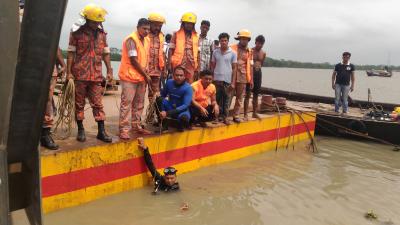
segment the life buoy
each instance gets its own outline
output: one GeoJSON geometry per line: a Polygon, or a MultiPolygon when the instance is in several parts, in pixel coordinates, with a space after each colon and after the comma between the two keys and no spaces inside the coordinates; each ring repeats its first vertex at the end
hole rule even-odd
{"type": "Polygon", "coordinates": [[[348,123],[347,127],[352,130],[360,133],[367,134],[367,128],[364,122],[360,120],[352,120],[348,123]]]}

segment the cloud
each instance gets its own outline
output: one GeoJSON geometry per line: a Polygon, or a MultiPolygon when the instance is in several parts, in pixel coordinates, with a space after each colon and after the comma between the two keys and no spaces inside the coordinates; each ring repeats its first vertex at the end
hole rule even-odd
{"type": "Polygon", "coordinates": [[[211,29],[209,35],[216,38],[220,32],[227,32],[233,35],[242,28],[246,28],[252,31],[253,35],[263,34],[267,37],[266,49],[270,57],[317,62],[335,62],[339,60],[342,51],[348,50],[353,53],[353,62],[361,64],[386,64],[390,53],[392,63],[400,66],[400,48],[398,42],[400,35],[397,23],[400,19],[396,9],[400,8],[400,2],[396,0],[383,0],[379,1],[371,0],[252,0],[167,0],[117,0],[111,1],[107,0],[85,1],[70,0],[65,17],[60,44],[64,49],[67,45],[70,25],[77,19],[79,11],[87,4],[91,2],[97,3],[107,9],[108,13],[107,20],[104,25],[109,34],[109,45],[116,47],[120,47],[125,36],[134,30],[137,20],[142,17],[146,17],[150,12],[159,12],[166,16],[167,23],[163,28],[164,33],[170,33],[178,29],[180,16],[185,12],[190,11],[195,12],[198,16],[198,20],[206,19],[211,21],[211,29]]]}

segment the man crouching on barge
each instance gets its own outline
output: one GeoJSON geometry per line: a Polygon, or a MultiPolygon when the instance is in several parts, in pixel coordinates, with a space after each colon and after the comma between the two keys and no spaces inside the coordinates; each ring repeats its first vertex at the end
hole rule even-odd
{"type": "Polygon", "coordinates": [[[161,175],[156,169],[154,165],[150,154],[148,148],[145,144],[143,138],[139,137],[138,140],[137,138],[138,142],[139,149],[143,151],[145,163],[152,175],[154,182],[154,188],[155,188],[153,193],[157,193],[159,190],[167,192],[170,191],[175,191],[179,190],[179,183],[177,182],[177,178],[176,174],[177,170],[173,167],[166,167],[164,170],[164,175],[161,175]]]}

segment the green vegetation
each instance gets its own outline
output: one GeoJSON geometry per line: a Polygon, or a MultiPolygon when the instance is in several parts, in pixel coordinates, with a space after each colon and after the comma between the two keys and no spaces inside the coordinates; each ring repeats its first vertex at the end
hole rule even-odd
{"type": "MultiPolygon", "coordinates": [[[[112,53],[111,54],[111,61],[121,61],[121,56],[120,54],[112,53]]],[[[67,55],[67,51],[66,50],[62,50],[63,57],[66,59],[67,55]]]]}
{"type": "MultiPolygon", "coordinates": [[[[322,63],[300,62],[291,60],[279,59],[267,58],[262,66],[267,67],[275,67],[296,68],[300,68],[321,69],[333,69],[334,65],[327,62],[323,63],[322,63]]],[[[355,65],[357,70],[383,69],[382,68],[386,65],[355,65]]],[[[122,56],[118,53],[112,53],[116,51],[112,51],[111,56],[111,60],[114,61],[120,61],[122,56]]],[[[391,66],[391,69],[396,70],[400,70],[400,66],[391,66]]],[[[63,50],[62,52],[64,57],[65,59],[67,55],[67,50],[63,50]]]]}
{"type": "MultiPolygon", "coordinates": [[[[296,61],[281,59],[279,60],[271,58],[267,58],[262,66],[267,67],[275,67],[296,68],[300,68],[321,69],[333,69],[334,65],[327,62],[323,63],[322,63],[300,62],[296,61]]],[[[358,70],[382,69],[382,68],[387,65],[355,65],[357,71],[358,70]]],[[[400,70],[400,66],[391,66],[391,69],[396,70],[400,70]]]]}

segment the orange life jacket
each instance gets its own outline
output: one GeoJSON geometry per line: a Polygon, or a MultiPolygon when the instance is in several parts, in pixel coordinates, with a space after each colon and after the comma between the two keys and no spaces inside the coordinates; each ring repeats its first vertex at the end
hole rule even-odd
{"type": "MultiPolygon", "coordinates": [[[[251,76],[251,65],[252,55],[252,51],[251,49],[247,47],[246,52],[247,50],[248,56],[246,64],[246,78],[248,83],[250,83],[252,79],[251,76]]],[[[236,53],[238,58],[239,58],[238,51],[238,44],[233,44],[235,45],[230,46],[232,50],[236,53]]]]}
{"type": "Polygon", "coordinates": [[[132,38],[135,44],[138,55],[137,58],[140,65],[143,69],[147,68],[148,60],[149,45],[149,41],[148,37],[145,37],[143,43],[140,39],[137,31],[131,34],[127,37],[124,40],[122,48],[122,56],[119,71],[119,76],[120,80],[136,83],[144,81],[144,77],[135,69],[131,63],[130,58],[128,52],[128,48],[126,47],[126,43],[129,38],[132,38]]]}
{"type": "MultiPolygon", "coordinates": [[[[181,28],[180,30],[176,32],[176,42],[175,46],[174,53],[171,58],[171,63],[173,68],[175,68],[181,64],[184,56],[185,46],[186,37],[184,29],[181,28]]],[[[195,66],[194,64],[195,70],[198,66],[198,53],[199,49],[198,48],[199,42],[199,38],[198,34],[194,31],[193,31],[191,36],[192,38],[193,54],[194,60],[195,66]]]]}
{"type": "Polygon", "coordinates": [[[197,81],[191,84],[193,91],[195,101],[201,105],[203,107],[207,107],[209,104],[210,99],[212,95],[216,94],[216,88],[214,84],[209,84],[205,90],[202,84],[200,79],[197,81]]]}
{"type": "Polygon", "coordinates": [[[165,65],[164,56],[164,35],[161,31],[159,34],[160,47],[159,48],[159,66],[162,71],[165,65]]]}

